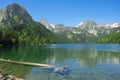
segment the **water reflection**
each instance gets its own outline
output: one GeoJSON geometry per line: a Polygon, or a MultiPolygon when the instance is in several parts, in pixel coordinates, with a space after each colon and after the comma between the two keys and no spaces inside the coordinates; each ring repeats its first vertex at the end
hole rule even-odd
{"type": "Polygon", "coordinates": [[[51,58],[51,54],[49,53],[53,53],[51,51],[53,50],[40,46],[10,46],[2,48],[1,47],[0,57],[6,59],[16,60],[21,61],[36,62],[40,63],[38,62],[42,63],[45,62],[45,61],[48,57],[51,58]]]}
{"type": "MultiPolygon", "coordinates": [[[[24,61],[40,63],[46,63],[59,66],[67,65],[69,67],[73,70],[74,70],[70,75],[67,80],[71,79],[76,80],[74,79],[78,80],[80,77],[81,79],[84,77],[85,79],[85,75],[85,74],[89,74],[87,75],[86,76],[87,77],[90,75],[95,76],[94,71],[95,73],[99,72],[99,74],[97,76],[99,75],[101,78],[101,75],[105,77],[105,76],[101,74],[105,73],[107,73],[101,70],[110,71],[105,68],[108,67],[107,64],[110,65],[120,65],[120,45],[112,44],[53,44],[51,45],[43,45],[39,46],[37,45],[33,46],[27,45],[29,46],[14,46],[0,47],[0,56],[1,58],[15,60],[20,61],[24,61]],[[86,69],[86,67],[92,67],[92,70],[86,69]],[[84,76],[82,77],[78,76],[79,75],[84,75],[84,76]],[[99,65],[100,67],[97,66],[99,65]],[[74,76],[75,74],[76,76],[74,76]],[[98,71],[99,70],[101,71],[98,71]]],[[[27,75],[27,76],[26,80],[32,80],[31,75],[32,75],[36,76],[34,80],[42,79],[43,77],[48,79],[49,80],[55,80],[56,78],[55,74],[54,73],[52,74],[43,73],[41,72],[41,68],[31,67],[24,66],[18,65],[14,65],[6,63],[0,63],[0,68],[6,71],[11,71],[7,73],[12,73],[18,75],[16,76],[21,76],[22,72],[23,72],[24,76],[27,75]],[[21,72],[20,74],[16,73],[17,71],[21,72]],[[50,79],[52,75],[55,78],[50,79]],[[48,77],[48,78],[44,75],[42,74],[46,74],[48,77]],[[35,74],[38,73],[37,75],[35,74]],[[41,78],[40,76],[41,74],[41,78]],[[4,68],[5,67],[7,68],[4,68]],[[27,72],[24,72],[25,71],[27,72]]],[[[111,67],[107,68],[115,70],[112,72],[118,71],[116,74],[120,72],[119,67],[119,66],[117,68],[113,66],[111,67]]],[[[58,76],[62,79],[57,79],[60,80],[65,78],[60,76],[58,76]]],[[[97,79],[100,80],[102,79],[97,79]]],[[[110,75],[112,75],[111,73],[110,75]]],[[[86,78],[85,80],[87,80],[86,78]]],[[[105,80],[104,78],[103,80],[105,80]]]]}
{"type": "Polygon", "coordinates": [[[79,63],[82,65],[87,66],[93,66],[97,64],[105,63],[110,64],[110,63],[115,64],[120,64],[120,52],[116,50],[116,51],[114,50],[119,48],[120,50],[120,46],[116,48],[115,46],[113,49],[114,44],[113,46],[109,45],[110,46],[106,45],[101,46],[103,45],[96,46],[98,45],[92,45],[91,47],[90,43],[88,46],[88,44],[86,45],[81,45],[83,46],[82,48],[80,44],[80,46],[72,46],[74,45],[70,46],[72,47],[66,48],[66,46],[62,47],[64,45],[52,45],[52,48],[54,52],[53,58],[54,56],[53,60],[54,58],[54,62],[57,61],[64,61],[68,59],[74,59],[79,63]]]}
{"type": "MultiPolygon", "coordinates": [[[[108,44],[107,46],[103,45],[103,48],[102,45],[100,45],[97,47],[96,47],[97,45],[93,45],[91,46],[87,44],[86,43],[86,47],[85,44],[79,45],[67,45],[67,46],[62,44],[60,45],[55,45],[39,46],[10,46],[2,48],[0,48],[1,52],[0,50],[0,57],[6,59],[16,60],[21,61],[25,61],[41,63],[47,63],[64,62],[66,60],[73,59],[80,63],[81,64],[85,65],[86,66],[90,66],[95,65],[101,63],[107,63],[120,64],[120,53],[119,51],[115,52],[117,51],[111,51],[111,49],[112,48],[109,48],[110,50],[110,51],[106,51],[108,50],[108,44]],[[103,50],[104,47],[105,50],[103,50]],[[101,49],[102,48],[102,51],[101,49]]],[[[117,49],[120,48],[120,47],[117,47],[117,49]]],[[[112,47],[110,46],[109,46],[110,47],[112,47]]],[[[115,48],[116,50],[116,47],[115,48]]]]}

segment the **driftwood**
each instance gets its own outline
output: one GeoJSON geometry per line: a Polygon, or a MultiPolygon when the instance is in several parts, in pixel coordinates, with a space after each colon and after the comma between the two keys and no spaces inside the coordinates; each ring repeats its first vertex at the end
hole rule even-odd
{"type": "MultiPolygon", "coordinates": [[[[10,75],[9,74],[9,78],[12,78],[11,79],[12,80],[23,80],[23,79],[10,75]]],[[[9,79],[7,79],[9,80],[11,80],[9,79]]]]}
{"type": "Polygon", "coordinates": [[[0,62],[5,62],[17,64],[26,65],[33,66],[46,67],[54,67],[56,66],[47,65],[49,64],[44,64],[34,63],[26,62],[16,61],[10,60],[0,59],[0,62]]]}
{"type": "Polygon", "coordinates": [[[48,72],[49,71],[60,74],[61,75],[66,75],[70,73],[70,71],[68,67],[67,66],[59,67],[54,66],[46,64],[33,63],[27,62],[16,61],[10,60],[0,59],[0,62],[5,62],[17,64],[26,65],[32,66],[45,67],[47,70],[48,68],[48,72]]]}

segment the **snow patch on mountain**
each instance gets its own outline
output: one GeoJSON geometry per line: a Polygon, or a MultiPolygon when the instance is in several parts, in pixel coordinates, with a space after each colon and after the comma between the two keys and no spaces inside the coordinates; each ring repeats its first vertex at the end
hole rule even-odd
{"type": "Polygon", "coordinates": [[[107,24],[106,26],[110,28],[115,28],[120,27],[120,23],[113,23],[111,24],[107,24]]]}

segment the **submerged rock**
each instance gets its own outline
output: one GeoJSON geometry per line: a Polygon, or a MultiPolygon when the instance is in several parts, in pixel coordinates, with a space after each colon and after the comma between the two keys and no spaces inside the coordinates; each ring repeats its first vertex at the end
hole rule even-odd
{"type": "Polygon", "coordinates": [[[62,67],[55,67],[45,68],[45,69],[49,71],[47,72],[52,72],[62,75],[68,75],[70,73],[70,69],[68,67],[64,66],[62,67]]]}

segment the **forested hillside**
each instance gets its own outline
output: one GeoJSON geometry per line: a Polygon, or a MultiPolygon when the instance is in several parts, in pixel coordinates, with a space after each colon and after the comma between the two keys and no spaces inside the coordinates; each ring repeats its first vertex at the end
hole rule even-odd
{"type": "Polygon", "coordinates": [[[120,32],[115,33],[117,32],[113,33],[111,33],[102,37],[99,41],[98,39],[98,42],[103,43],[120,43],[120,32]]]}
{"type": "Polygon", "coordinates": [[[60,36],[58,36],[51,32],[47,29],[40,23],[33,21],[31,16],[28,13],[24,7],[22,7],[18,4],[14,3],[14,4],[9,5],[5,8],[1,10],[0,11],[0,44],[6,45],[11,44],[39,44],[48,43],[65,42],[66,40],[67,39],[62,39],[62,37],[60,36]]]}

